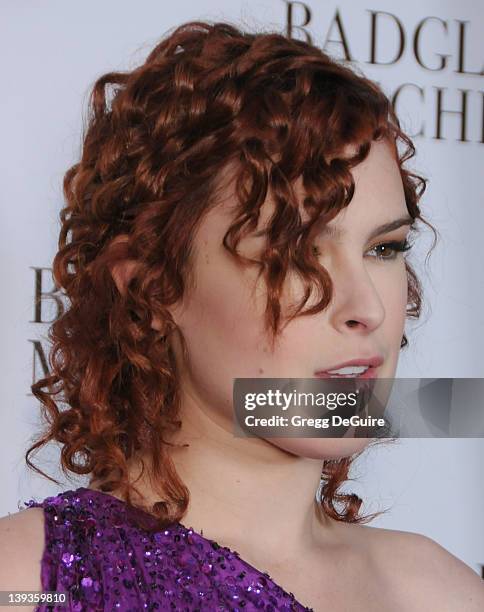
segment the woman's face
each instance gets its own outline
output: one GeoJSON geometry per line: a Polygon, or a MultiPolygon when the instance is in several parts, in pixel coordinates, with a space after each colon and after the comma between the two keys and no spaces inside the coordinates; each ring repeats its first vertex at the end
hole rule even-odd
{"type": "MultiPolygon", "coordinates": [[[[315,242],[321,253],[320,260],[330,274],[333,284],[333,300],[325,310],[312,316],[297,317],[284,328],[272,352],[264,321],[266,294],[264,280],[260,280],[253,292],[257,267],[239,267],[222,245],[222,238],[233,220],[234,200],[228,190],[223,200],[204,217],[195,237],[193,256],[195,286],[173,312],[174,319],[187,342],[188,360],[183,361],[180,345],[175,343],[184,389],[209,418],[229,431],[233,432],[233,378],[314,378],[317,371],[327,370],[349,360],[379,355],[384,359],[376,374],[380,378],[391,378],[395,374],[404,327],[407,298],[407,278],[403,254],[396,252],[394,258],[377,259],[382,250],[374,248],[388,241],[403,241],[409,230],[408,223],[387,233],[378,232],[379,226],[408,216],[400,174],[390,147],[384,142],[374,142],[367,158],[352,171],[355,182],[355,193],[349,206],[325,227],[337,230],[338,234],[320,232],[315,242]]],[[[296,455],[318,459],[344,457],[361,450],[371,440],[358,438],[279,438],[266,440],[296,455]]],[[[265,238],[251,236],[238,243],[241,254],[256,257],[261,251],[265,238]]],[[[299,300],[303,287],[292,277],[288,277],[284,299],[299,300]]],[[[262,208],[258,230],[266,226],[274,205],[268,197],[262,208]]]]}

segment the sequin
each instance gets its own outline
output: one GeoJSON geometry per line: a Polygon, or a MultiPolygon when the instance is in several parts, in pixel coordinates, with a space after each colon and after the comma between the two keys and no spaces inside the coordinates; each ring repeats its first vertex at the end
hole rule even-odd
{"type": "Polygon", "coordinates": [[[27,507],[40,507],[44,509],[45,527],[45,546],[42,557],[41,576],[43,591],[66,591],[70,597],[70,607],[60,604],[40,604],[34,612],[65,612],[69,610],[79,612],[115,611],[128,612],[173,610],[183,612],[254,612],[260,610],[267,612],[296,612],[311,611],[273,581],[267,572],[261,572],[243,560],[237,552],[222,546],[180,523],[175,523],[156,533],[150,533],[129,521],[126,503],[106,493],[81,487],[40,501],[30,500],[23,503],[27,507]]]}

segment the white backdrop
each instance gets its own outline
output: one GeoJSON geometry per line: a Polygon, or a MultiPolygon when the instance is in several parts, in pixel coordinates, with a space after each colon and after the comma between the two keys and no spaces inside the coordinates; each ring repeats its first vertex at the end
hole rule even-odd
{"type": "MultiPolygon", "coordinates": [[[[403,351],[397,375],[404,377],[484,377],[484,282],[481,251],[484,215],[481,183],[484,133],[484,97],[481,71],[484,4],[475,0],[402,2],[395,0],[260,1],[206,0],[203,4],[182,0],[170,4],[157,0],[83,2],[3,0],[1,14],[2,110],[0,261],[2,292],[0,307],[2,406],[1,412],[1,484],[0,515],[16,511],[18,502],[59,492],[59,487],[29,473],[22,459],[38,420],[38,405],[28,393],[34,374],[41,375],[41,360],[33,343],[46,335],[48,319],[55,314],[55,303],[44,296],[40,313],[34,311],[36,272],[33,268],[48,268],[56,249],[62,177],[67,167],[79,159],[82,121],[90,86],[104,72],[135,67],[168,29],[192,19],[228,20],[248,28],[286,30],[290,11],[293,26],[292,35],[303,38],[309,35],[330,54],[341,57],[345,43],[354,63],[392,95],[404,84],[395,106],[405,128],[415,136],[418,154],[414,166],[431,180],[421,208],[440,232],[440,242],[427,265],[416,265],[423,281],[427,306],[419,323],[408,326],[410,347],[403,351]],[[400,41],[405,42],[402,56],[397,59],[400,41]],[[420,25],[416,57],[414,39],[420,25]],[[374,44],[373,64],[371,60],[372,37],[374,44]]],[[[351,487],[366,499],[365,512],[389,507],[390,511],[372,525],[423,533],[433,538],[478,571],[484,562],[484,490],[481,473],[484,457],[483,439],[437,440],[405,440],[372,451],[359,461],[354,472],[361,479],[351,487]]],[[[57,475],[55,449],[40,455],[42,469],[57,475]]],[[[411,261],[422,262],[430,242],[424,239],[411,261]]],[[[41,276],[43,292],[51,290],[47,271],[41,276]]],[[[86,483],[63,480],[65,489],[86,483]]]]}

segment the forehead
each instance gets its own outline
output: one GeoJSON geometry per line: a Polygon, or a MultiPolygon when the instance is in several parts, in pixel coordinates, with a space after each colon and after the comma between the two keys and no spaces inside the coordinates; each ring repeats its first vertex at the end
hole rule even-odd
{"type": "MultiPolygon", "coordinates": [[[[337,238],[348,232],[366,231],[365,228],[393,220],[397,217],[403,217],[407,211],[402,181],[394,150],[390,144],[385,141],[373,142],[365,161],[350,169],[355,185],[355,190],[350,204],[333,219],[320,228],[329,236],[337,238]]],[[[205,216],[199,230],[199,236],[206,244],[215,238],[221,239],[234,220],[239,204],[235,196],[234,169],[228,163],[219,179],[216,197],[217,203],[205,216]]],[[[261,208],[256,233],[267,227],[276,208],[274,198],[270,192],[261,208]]],[[[302,205],[305,193],[300,176],[292,187],[299,202],[302,221],[306,221],[308,216],[302,205]]],[[[354,153],[353,149],[349,148],[345,151],[344,156],[354,153]]]]}
{"type": "Polygon", "coordinates": [[[377,204],[383,201],[389,206],[401,204],[404,199],[403,183],[393,147],[386,141],[373,142],[367,158],[351,170],[355,184],[354,200],[364,200],[368,204],[373,202],[377,204]]]}
{"type": "Polygon", "coordinates": [[[365,160],[350,170],[356,187],[350,204],[344,209],[332,220],[325,225],[324,232],[331,237],[337,238],[343,235],[346,231],[365,232],[371,227],[392,221],[398,218],[406,217],[408,213],[402,179],[394,150],[386,141],[373,142],[369,153],[365,160]]]}

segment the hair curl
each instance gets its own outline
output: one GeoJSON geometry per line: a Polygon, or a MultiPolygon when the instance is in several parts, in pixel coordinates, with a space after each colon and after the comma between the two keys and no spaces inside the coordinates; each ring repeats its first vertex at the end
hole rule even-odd
{"type": "MultiPolygon", "coordinates": [[[[240,239],[256,227],[260,209],[270,192],[276,206],[267,235],[266,248],[258,264],[267,286],[266,327],[275,339],[283,322],[279,301],[288,270],[295,270],[305,283],[305,297],[286,320],[318,313],[328,306],[332,293],[331,279],[310,249],[312,227],[321,216],[328,222],[350,203],[355,189],[350,169],[366,159],[372,141],[385,138],[392,145],[400,171],[409,215],[423,221],[418,204],[427,180],[402,167],[416,152],[410,139],[403,131],[387,97],[376,84],[310,44],[275,33],[246,33],[227,23],[190,22],[179,27],[156,46],[142,65],[129,72],[112,72],[97,78],[92,91],[81,159],[65,173],[59,248],[52,265],[56,285],[65,295],[69,306],[50,328],[50,375],[32,385],[32,393],[40,400],[46,428],[26,453],[27,465],[54,481],[30,461],[30,454],[51,441],[60,442],[63,473],[90,474],[105,492],[119,490],[131,509],[134,484],[129,481],[128,464],[142,449],[149,452],[153,481],[165,497],[148,510],[161,527],[182,517],[188,505],[189,491],[178,476],[168,453],[168,434],[180,427],[178,375],[169,337],[176,329],[168,308],[182,297],[188,285],[192,239],[196,228],[212,204],[220,173],[232,161],[238,202],[237,215],[222,242],[231,254],[244,263],[236,248],[240,239]],[[125,292],[117,290],[111,271],[117,261],[136,260],[138,267],[125,292]],[[305,191],[303,205],[310,219],[303,223],[293,185],[300,176],[305,191]],[[151,327],[155,315],[166,324],[164,338],[151,327]],[[322,296],[315,306],[302,310],[314,289],[322,296]],[[343,154],[349,144],[357,150],[351,157],[343,154]]],[[[337,520],[349,522],[368,521],[358,514],[362,500],[356,495],[338,492],[354,457],[324,462],[322,477],[325,482],[318,507],[337,520]]],[[[408,317],[420,316],[421,286],[408,261],[408,317]]]]}

